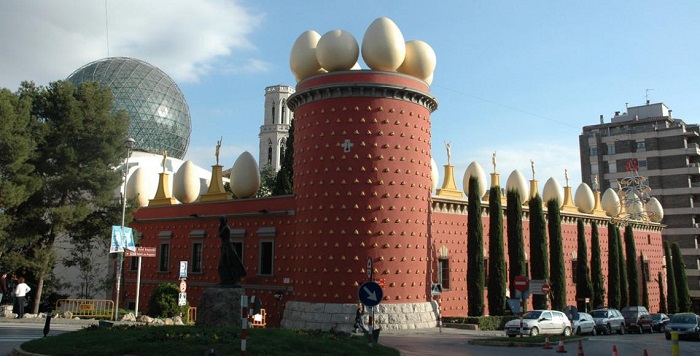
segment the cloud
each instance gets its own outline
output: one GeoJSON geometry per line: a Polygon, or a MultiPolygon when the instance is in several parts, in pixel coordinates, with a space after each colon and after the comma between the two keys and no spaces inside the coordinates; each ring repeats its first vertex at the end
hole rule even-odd
{"type": "MultiPolygon", "coordinates": [[[[200,0],[195,2],[180,0],[173,1],[163,0],[124,0],[108,2],[85,0],[69,2],[29,0],[25,1],[0,1],[0,48],[0,87],[16,89],[22,80],[30,80],[42,85],[55,80],[63,79],[84,64],[109,56],[126,56],[138,58],[161,68],[177,82],[197,82],[200,78],[213,70],[216,62],[235,53],[254,52],[256,48],[247,37],[262,23],[263,15],[254,13],[233,0],[200,0]]],[[[265,67],[256,60],[250,60],[252,66],[265,67]]]]}

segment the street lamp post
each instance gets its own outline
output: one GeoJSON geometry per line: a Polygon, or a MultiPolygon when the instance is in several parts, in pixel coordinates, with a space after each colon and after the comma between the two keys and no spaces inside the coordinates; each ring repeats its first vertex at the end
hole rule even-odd
{"type": "MultiPolygon", "coordinates": [[[[129,160],[130,154],[135,142],[134,138],[127,138],[124,142],[127,152],[125,164],[122,197],[122,209],[121,232],[121,237],[123,240],[123,233],[125,222],[126,196],[126,186],[129,168],[129,160]]],[[[118,315],[120,295],[120,290],[122,270],[124,254],[123,248],[118,254],[117,278],[116,281],[116,297],[114,313],[114,320],[118,320],[118,315]]]]}

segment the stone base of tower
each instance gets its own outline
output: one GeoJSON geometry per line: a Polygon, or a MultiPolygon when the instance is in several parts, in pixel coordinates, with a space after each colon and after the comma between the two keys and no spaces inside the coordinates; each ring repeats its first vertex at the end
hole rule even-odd
{"type": "MultiPolygon", "coordinates": [[[[337,325],[336,330],[352,332],[357,308],[355,304],[314,303],[289,301],[286,305],[281,325],[284,328],[291,329],[328,330],[337,325]]],[[[385,330],[392,329],[419,329],[436,327],[438,315],[436,302],[423,302],[419,303],[381,304],[374,308],[374,328],[380,327],[385,330]]],[[[369,308],[365,308],[364,320],[366,327],[369,314],[369,308]]]]}

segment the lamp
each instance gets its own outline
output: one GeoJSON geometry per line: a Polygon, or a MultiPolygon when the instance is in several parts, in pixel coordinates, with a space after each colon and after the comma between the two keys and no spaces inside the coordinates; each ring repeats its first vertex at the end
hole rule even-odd
{"type": "MultiPolygon", "coordinates": [[[[123,233],[125,222],[126,194],[126,186],[129,168],[129,159],[131,151],[134,145],[135,141],[134,139],[129,137],[124,142],[124,144],[127,149],[126,162],[125,162],[123,186],[122,197],[122,209],[121,232],[121,236],[123,240],[123,233]]],[[[118,318],[119,301],[120,297],[120,291],[122,268],[124,256],[123,250],[120,252],[118,252],[118,264],[117,269],[116,292],[116,297],[114,313],[114,320],[116,321],[118,318]]]]}

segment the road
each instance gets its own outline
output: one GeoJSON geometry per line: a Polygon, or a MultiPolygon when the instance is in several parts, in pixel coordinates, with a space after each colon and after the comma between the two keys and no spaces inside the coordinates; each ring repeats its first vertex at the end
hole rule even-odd
{"type": "MultiPolygon", "coordinates": [[[[549,339],[553,349],[544,349],[537,347],[484,346],[470,344],[469,341],[493,337],[485,332],[471,331],[458,331],[454,329],[444,328],[442,334],[438,331],[396,330],[388,331],[379,337],[380,344],[398,349],[402,356],[435,355],[462,355],[469,356],[474,355],[507,356],[518,354],[523,354],[536,356],[557,354],[558,340],[549,339]]],[[[649,355],[671,355],[671,341],[666,340],[663,333],[639,334],[586,336],[581,343],[584,355],[612,355],[614,345],[619,356],[634,355],[642,356],[645,349],[649,355]]],[[[679,341],[680,355],[700,355],[700,341],[679,341]]],[[[564,350],[568,353],[578,354],[578,343],[573,342],[563,344],[564,350]]]]}
{"type": "MultiPolygon", "coordinates": [[[[10,318],[0,318],[0,356],[5,356],[10,354],[14,348],[29,340],[43,337],[44,319],[26,319],[18,320],[10,318]]],[[[60,321],[52,322],[49,335],[57,335],[64,332],[78,330],[90,324],[90,321],[80,321],[62,320],[60,321]]]]}

